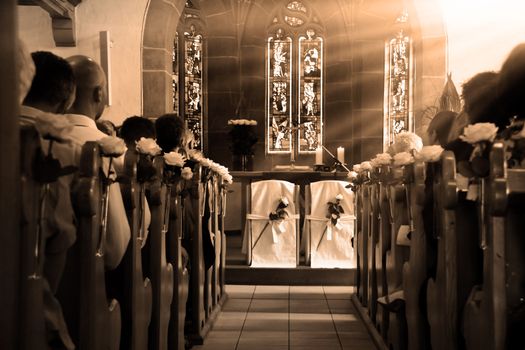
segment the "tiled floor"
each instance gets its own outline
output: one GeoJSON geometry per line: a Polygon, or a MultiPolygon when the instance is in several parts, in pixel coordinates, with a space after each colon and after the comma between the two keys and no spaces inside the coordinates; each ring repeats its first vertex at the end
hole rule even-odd
{"type": "Polygon", "coordinates": [[[350,300],[351,287],[322,286],[274,286],[228,285],[227,290],[229,297],[204,344],[193,348],[197,350],[260,350],[274,349],[329,350],[333,349],[358,350],[371,350],[375,347],[350,300]]]}

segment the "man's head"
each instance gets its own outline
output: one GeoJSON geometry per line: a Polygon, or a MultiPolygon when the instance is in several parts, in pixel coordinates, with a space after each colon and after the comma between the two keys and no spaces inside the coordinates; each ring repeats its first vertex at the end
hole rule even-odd
{"type": "Polygon", "coordinates": [[[135,142],[140,140],[141,137],[148,138],[155,138],[155,126],[153,122],[149,119],[142,117],[137,116],[133,116],[126,119],[123,123],[120,129],[120,137],[125,141],[128,148],[132,147],[133,149],[135,146],[135,142]]]}
{"type": "Polygon", "coordinates": [[[31,54],[36,70],[31,86],[23,102],[26,105],[37,108],[46,112],[57,113],[65,113],[70,106],[74,98],[75,88],[75,80],[72,69],[68,62],[50,52],[40,51],[31,54]]]}
{"type": "Polygon", "coordinates": [[[106,106],[107,96],[106,88],[107,84],[105,73],[98,63],[86,56],[77,55],[72,56],[67,59],[73,70],[77,85],[76,93],[76,97],[70,112],[85,115],[95,120],[100,118],[106,106]]]}
{"type": "Polygon", "coordinates": [[[158,146],[159,145],[164,152],[170,152],[177,148],[182,146],[182,138],[184,133],[185,127],[184,121],[181,118],[174,114],[165,114],[157,119],[155,122],[155,126],[158,146]]]}

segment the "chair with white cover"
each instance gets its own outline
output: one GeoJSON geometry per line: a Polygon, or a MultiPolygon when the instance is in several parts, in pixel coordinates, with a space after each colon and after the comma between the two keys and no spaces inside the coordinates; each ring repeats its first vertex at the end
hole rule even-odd
{"type": "Polygon", "coordinates": [[[265,180],[252,183],[247,192],[247,213],[243,243],[243,250],[247,255],[247,263],[253,267],[264,267],[281,268],[296,267],[299,261],[298,231],[299,209],[298,203],[299,189],[297,185],[286,181],[272,180],[265,180]]]}
{"type": "Polygon", "coordinates": [[[345,181],[329,180],[311,183],[306,189],[306,206],[305,229],[303,233],[303,245],[305,249],[306,262],[313,268],[355,268],[354,253],[352,239],[354,235],[354,195],[351,189],[345,187],[350,184],[345,181]]]}

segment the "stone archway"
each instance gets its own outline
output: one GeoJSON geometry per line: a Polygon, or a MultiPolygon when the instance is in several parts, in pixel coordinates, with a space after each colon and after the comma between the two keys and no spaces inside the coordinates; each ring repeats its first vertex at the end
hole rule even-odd
{"type": "Polygon", "coordinates": [[[184,9],[185,0],[151,0],[148,5],[145,13],[142,43],[142,89],[143,115],[146,117],[156,117],[173,110],[171,95],[172,85],[172,61],[173,37],[184,9]]]}

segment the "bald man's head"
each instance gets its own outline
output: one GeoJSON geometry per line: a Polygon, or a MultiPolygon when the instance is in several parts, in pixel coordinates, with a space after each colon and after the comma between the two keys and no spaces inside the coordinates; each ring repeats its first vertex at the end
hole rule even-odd
{"type": "Polygon", "coordinates": [[[86,115],[96,120],[102,115],[107,101],[106,87],[107,83],[105,73],[98,63],[86,56],[78,55],[66,58],[73,69],[77,87],[76,92],[76,98],[72,108],[72,112],[86,115]]]}

